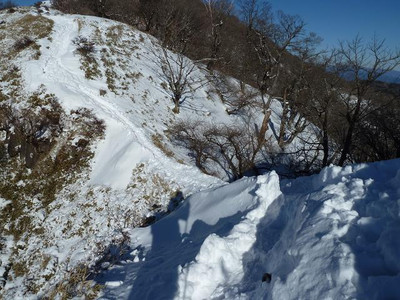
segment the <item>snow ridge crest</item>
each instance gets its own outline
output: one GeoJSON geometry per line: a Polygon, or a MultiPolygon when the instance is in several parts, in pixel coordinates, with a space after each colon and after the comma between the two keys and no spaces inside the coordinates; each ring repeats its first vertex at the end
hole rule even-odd
{"type": "Polygon", "coordinates": [[[179,278],[179,286],[178,299],[187,299],[187,295],[191,295],[191,299],[211,299],[223,297],[231,299],[238,296],[238,287],[242,281],[244,272],[245,265],[243,261],[244,254],[250,250],[256,241],[257,227],[260,221],[265,215],[270,204],[281,195],[278,175],[274,171],[258,177],[255,194],[258,199],[257,205],[244,216],[241,222],[234,226],[230,233],[225,237],[221,237],[214,233],[207,237],[194,261],[183,268],[179,278]]]}

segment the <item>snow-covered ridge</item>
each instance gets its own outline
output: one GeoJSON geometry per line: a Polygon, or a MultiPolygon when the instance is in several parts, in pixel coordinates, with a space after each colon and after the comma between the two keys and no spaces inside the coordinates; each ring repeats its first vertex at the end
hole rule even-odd
{"type": "MultiPolygon", "coordinates": [[[[30,48],[21,52],[12,62],[21,72],[21,92],[28,94],[43,88],[56,96],[66,111],[83,107],[90,109],[106,124],[105,138],[93,146],[94,157],[87,175],[90,180],[81,180],[65,187],[46,210],[33,198],[34,208],[29,212],[44,231],[39,235],[29,234],[19,241],[7,236],[0,241],[3,247],[0,254],[2,275],[9,272],[2,294],[5,299],[33,299],[42,297],[61,282],[66,282],[71,271],[81,264],[92,264],[103,255],[101,249],[125,239],[129,249],[124,260],[117,263],[106,261],[101,265],[103,272],[93,279],[105,285],[104,298],[121,299],[127,298],[154,299],[166,298],[189,299],[288,299],[398,298],[400,245],[393,237],[399,235],[400,160],[342,168],[330,167],[315,176],[280,182],[276,174],[272,173],[256,178],[246,178],[229,185],[216,178],[204,174],[194,167],[185,150],[173,147],[166,138],[162,141],[171,154],[154,144],[152,136],[164,136],[168,126],[179,120],[200,119],[204,122],[233,124],[239,119],[227,115],[225,106],[213,91],[212,82],[195,90],[183,105],[179,116],[171,112],[173,106],[165,89],[156,64],[157,42],[152,37],[119,23],[98,18],[61,14],[53,10],[42,15],[54,22],[49,36],[35,41],[40,47],[40,56],[30,48]],[[166,207],[171,199],[181,192],[185,196],[192,195],[178,210],[150,227],[131,229],[139,224],[143,217],[151,215],[153,207],[166,207]],[[75,40],[81,36],[94,42],[93,60],[87,62],[77,53],[75,40]],[[7,263],[11,260],[28,266],[17,276],[7,263]],[[265,272],[273,275],[270,284],[261,280],[265,272]]],[[[34,9],[9,15],[2,11],[1,16],[9,27],[28,14],[38,15],[34,9]]],[[[271,137],[279,126],[280,104],[276,100],[272,106],[271,128],[268,133],[271,137]]],[[[12,48],[16,36],[6,36],[4,48],[12,48]]],[[[193,77],[205,78],[208,74],[196,67],[193,77]]],[[[9,200],[0,198],[0,210],[7,206],[9,200]]],[[[7,91],[9,82],[1,82],[1,92],[7,91]]]]}
{"type": "MultiPolygon", "coordinates": [[[[5,298],[38,298],[51,289],[80,264],[90,265],[102,255],[102,250],[114,241],[119,239],[124,228],[136,226],[147,216],[154,214],[154,210],[167,209],[170,200],[177,195],[187,196],[198,191],[224,184],[220,179],[203,174],[187,161],[178,161],[179,153],[170,158],[152,142],[152,135],[161,135],[175,117],[170,108],[170,100],[161,86],[152,54],[156,40],[127,26],[98,18],[64,15],[52,10],[39,16],[34,8],[22,8],[12,14],[2,11],[0,17],[5,22],[0,29],[2,49],[13,58],[11,62],[2,57],[2,75],[7,75],[7,64],[18,73],[18,81],[2,81],[0,90],[10,102],[23,107],[25,99],[33,93],[42,90],[55,95],[66,112],[83,107],[91,110],[99,119],[104,120],[106,128],[105,137],[93,147],[94,155],[87,178],[66,186],[45,209],[37,199],[30,200],[33,206],[28,213],[34,225],[41,227],[40,236],[28,231],[18,242],[11,235],[3,238],[0,271],[5,277],[5,286],[1,292],[5,298]],[[88,67],[76,51],[75,40],[79,35],[95,41],[94,61],[88,67]],[[35,47],[28,46],[17,53],[14,49],[21,36],[13,34],[12,29],[25,35],[32,40],[35,47]],[[43,37],[36,33],[43,20],[52,20],[45,23],[51,26],[49,35],[43,37]],[[87,78],[87,68],[95,72],[92,79],[87,78]],[[34,30],[23,31],[30,26],[29,22],[36,22],[34,30]],[[15,271],[18,262],[21,270],[17,275],[15,271]],[[18,90],[18,100],[16,95],[12,89],[18,90]]],[[[202,115],[216,104],[210,100],[210,107],[195,106],[199,109],[188,109],[185,117],[202,115]]],[[[193,97],[204,98],[203,90],[193,97]]],[[[5,207],[9,203],[6,198],[1,207],[5,207]]]]}
{"type": "Polygon", "coordinates": [[[132,260],[125,261],[100,275],[96,281],[107,285],[103,299],[161,299],[165,296],[169,299],[394,299],[399,296],[400,266],[398,262],[400,246],[397,240],[400,230],[400,160],[350,166],[342,168],[332,166],[325,169],[318,175],[280,182],[274,171],[264,177],[243,179],[230,185],[194,195],[174,213],[148,228],[130,230],[132,260]],[[263,282],[262,278],[265,273],[271,274],[272,282],[263,282]]]}
{"type": "MultiPolygon", "coordinates": [[[[155,168],[159,170],[170,170],[169,176],[177,174],[171,170],[177,168],[193,174],[194,178],[199,172],[187,166],[176,164],[176,160],[167,158],[151,141],[150,136],[155,133],[164,131],[171,114],[168,108],[169,104],[164,93],[159,91],[156,83],[149,85],[149,78],[156,78],[156,68],[153,64],[155,59],[147,56],[151,55],[149,48],[154,47],[150,38],[141,33],[119,23],[91,17],[60,15],[50,15],[46,17],[54,21],[54,25],[51,42],[43,41],[42,48],[44,50],[39,60],[23,63],[23,76],[26,87],[32,91],[43,85],[59,98],[64,108],[68,110],[83,106],[94,111],[97,116],[106,122],[107,131],[105,140],[97,147],[91,180],[93,184],[102,184],[119,189],[125,189],[130,180],[134,167],[140,163],[156,164],[155,168]],[[73,42],[79,35],[95,41],[95,59],[99,61],[98,72],[94,80],[87,80],[79,56],[76,52],[76,46],[73,42]],[[115,85],[115,91],[110,91],[106,80],[112,80],[105,75],[109,70],[100,62],[105,59],[102,54],[107,52],[110,63],[121,62],[113,66],[115,85]],[[110,42],[107,37],[113,30],[117,31],[114,43],[110,42]],[[127,71],[137,74],[138,79],[127,79],[127,71]],[[106,91],[106,95],[100,96],[100,91],[106,91]],[[130,48],[123,49],[124,45],[130,48]],[[135,100],[140,97],[141,101],[135,100]]],[[[192,176],[186,176],[181,180],[185,180],[192,176]]]]}

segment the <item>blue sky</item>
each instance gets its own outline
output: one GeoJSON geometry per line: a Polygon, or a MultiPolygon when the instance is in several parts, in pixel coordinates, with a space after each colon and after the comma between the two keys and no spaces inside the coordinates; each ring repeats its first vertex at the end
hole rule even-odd
{"type": "MultiPolygon", "coordinates": [[[[315,32],[324,38],[323,47],[331,47],[336,45],[338,40],[348,40],[354,38],[358,32],[366,39],[370,39],[374,34],[381,38],[385,38],[388,46],[393,49],[400,48],[400,0],[269,0],[275,10],[279,9],[290,14],[296,14],[302,17],[307,24],[308,30],[315,32]]],[[[27,0],[13,0],[20,5],[30,5],[37,1],[27,0]]]]}
{"type": "MultiPolygon", "coordinates": [[[[25,6],[29,5],[33,5],[35,3],[39,1],[34,0],[36,1],[28,0],[12,0],[12,2],[17,4],[20,5],[25,6]]],[[[2,1],[5,2],[4,0],[2,1]]]]}
{"type": "Polygon", "coordinates": [[[376,34],[380,38],[386,39],[386,45],[393,49],[400,48],[400,0],[269,0],[273,8],[282,10],[287,13],[300,15],[307,24],[308,30],[315,32],[324,39],[323,45],[327,47],[331,47],[336,45],[338,40],[352,40],[358,33],[364,38],[368,40],[376,34]]]}

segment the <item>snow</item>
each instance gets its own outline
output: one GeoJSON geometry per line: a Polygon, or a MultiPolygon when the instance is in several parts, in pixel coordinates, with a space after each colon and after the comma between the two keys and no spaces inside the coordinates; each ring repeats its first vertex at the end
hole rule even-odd
{"type": "MultiPolygon", "coordinates": [[[[91,183],[109,186],[116,189],[125,189],[130,180],[132,171],[138,163],[143,162],[162,164],[161,169],[174,169],[177,164],[167,160],[163,154],[149,141],[148,134],[142,129],[144,121],[151,122],[153,127],[152,132],[162,132],[165,128],[165,124],[172,113],[167,109],[165,104],[158,108],[158,115],[147,116],[146,111],[155,109],[147,104],[137,103],[134,107],[130,97],[137,98],[147,95],[153,100],[166,97],[159,87],[149,85],[147,78],[157,78],[157,67],[153,64],[156,59],[152,53],[153,42],[147,37],[142,48],[137,50],[141,54],[147,59],[138,59],[130,53],[129,64],[120,66],[121,70],[115,67],[115,71],[123,73],[122,69],[128,67],[133,70],[138,70],[143,73],[143,80],[136,86],[130,85],[130,92],[125,95],[116,95],[111,92],[104,96],[99,95],[99,89],[107,90],[107,86],[104,78],[100,80],[88,80],[83,78],[79,56],[76,52],[72,40],[80,35],[90,37],[94,35],[94,29],[99,28],[104,35],[110,27],[120,25],[119,23],[91,17],[60,15],[48,15],[54,22],[53,42],[44,41],[44,47],[49,46],[48,51],[43,51],[39,61],[30,61],[24,64],[24,79],[28,90],[35,91],[39,86],[45,85],[48,91],[57,95],[65,109],[70,110],[85,107],[94,110],[97,116],[106,122],[106,139],[99,144],[96,150],[91,177],[91,183]],[[85,25],[79,29],[78,22],[85,25]]],[[[139,38],[139,33],[125,26],[126,36],[135,35],[127,41],[128,45],[136,44],[135,40],[139,38]]],[[[202,174],[197,170],[193,170],[191,175],[196,177],[202,174]]],[[[97,45],[96,56],[100,56],[100,45],[97,45]]],[[[100,66],[100,73],[105,75],[105,70],[100,66]]],[[[114,55],[113,60],[118,60],[114,55]]]]}
{"type": "MultiPolygon", "coordinates": [[[[179,290],[177,297],[185,300],[189,294],[194,299],[207,299],[220,297],[231,298],[239,290],[234,287],[242,281],[243,271],[243,254],[250,250],[256,240],[257,226],[260,220],[265,214],[269,206],[280,194],[278,176],[273,172],[268,175],[258,177],[255,194],[252,199],[257,199],[259,203],[246,214],[243,214],[242,220],[238,224],[234,226],[226,236],[222,237],[214,233],[210,234],[203,243],[194,261],[184,266],[181,271],[178,281],[179,290]]],[[[230,194],[230,198],[236,194],[230,194]]]]}
{"type": "MultiPolygon", "coordinates": [[[[91,161],[91,168],[83,179],[67,187],[57,195],[56,200],[44,211],[38,199],[31,199],[36,206],[27,213],[32,219],[32,224],[38,224],[45,230],[40,239],[32,233],[20,247],[19,256],[30,262],[28,274],[17,279],[9,279],[2,293],[5,298],[16,299],[42,297],[45,290],[54,287],[70,270],[82,263],[91,265],[103,255],[103,250],[114,241],[121,238],[120,234],[125,227],[137,226],[146,217],[154,214],[153,204],[165,210],[176,191],[186,196],[198,191],[225,184],[220,179],[203,174],[186,159],[177,162],[183,155],[176,153],[176,157],[168,157],[152,143],[151,136],[156,133],[163,133],[176,117],[170,110],[171,103],[160,86],[161,81],[157,77],[153,57],[146,59],[154,45],[154,39],[123,24],[121,37],[111,46],[106,42],[108,30],[119,23],[91,17],[64,15],[52,10],[46,17],[54,21],[53,30],[49,38],[37,40],[41,53],[39,60],[32,60],[26,52],[12,62],[22,70],[23,93],[27,94],[41,90],[55,94],[66,112],[83,107],[91,109],[98,118],[104,120],[106,127],[105,137],[93,147],[94,157],[91,161]],[[76,47],[72,41],[80,34],[96,41],[96,51],[94,55],[99,63],[100,76],[95,80],[87,79],[81,67],[80,55],[75,52],[76,47]],[[106,68],[101,62],[102,48],[109,52],[113,61],[120,63],[112,68],[120,77],[115,78],[118,89],[115,93],[107,89],[106,68]],[[31,295],[26,287],[27,277],[35,277],[35,283],[42,287],[38,295],[31,295]],[[142,74],[124,87],[126,70],[142,74]],[[42,258],[49,258],[48,266],[44,269],[41,264],[42,258]],[[101,96],[99,90],[107,90],[106,95],[101,96]],[[51,279],[43,281],[48,274],[51,279]]],[[[5,236],[7,246],[2,251],[0,270],[3,275],[16,242],[5,236]]],[[[26,14],[20,12],[13,14],[3,14],[9,24],[26,14]]],[[[10,202],[0,200],[0,210],[10,202]]],[[[31,14],[36,14],[35,9],[29,9],[31,14]]],[[[188,115],[198,114],[190,110],[188,115]]]]}
{"type": "MultiPolygon", "coordinates": [[[[102,299],[367,299],[394,299],[400,297],[400,242],[397,238],[400,233],[400,160],[343,167],[330,166],[317,175],[281,181],[275,171],[258,177],[245,178],[230,184],[202,173],[195,167],[184,149],[175,148],[166,138],[165,144],[174,154],[171,158],[152,143],[153,134],[162,134],[177,120],[200,119],[204,122],[235,124],[239,117],[226,115],[225,106],[212,91],[214,87],[209,83],[196,90],[183,104],[179,116],[171,112],[172,104],[157,70],[155,39],[125,25],[116,40],[108,44],[107,33],[120,23],[93,17],[60,14],[52,11],[47,17],[55,22],[51,38],[37,41],[41,46],[40,60],[29,60],[27,54],[13,62],[22,69],[25,92],[33,92],[44,86],[47,91],[55,94],[66,111],[83,107],[92,109],[97,117],[106,122],[106,136],[93,148],[94,156],[88,178],[66,187],[46,211],[42,208],[26,212],[45,229],[44,238],[33,235],[24,243],[5,236],[0,255],[0,274],[4,273],[12,252],[19,247],[26,260],[34,258],[30,268],[35,276],[55,274],[48,282],[42,280],[43,287],[36,296],[26,290],[26,277],[20,277],[5,282],[4,297],[11,299],[32,299],[44,297],[44,292],[64,279],[63,275],[82,262],[92,264],[100,258],[105,247],[129,236],[127,258],[119,262],[105,262],[101,264],[102,270],[94,280],[104,285],[102,299]],[[81,35],[96,40],[95,58],[100,62],[102,53],[109,53],[114,65],[116,92],[109,91],[106,77],[107,67],[99,63],[100,76],[93,81],[86,78],[72,40],[81,35]],[[174,192],[180,191],[187,198],[176,210],[149,227],[132,229],[143,217],[152,215],[150,208],[153,203],[166,208],[174,192]],[[135,79],[126,83],[126,70],[137,73],[135,79]],[[50,258],[47,267],[41,268],[40,255],[50,258]],[[260,281],[265,273],[273,274],[270,283],[260,281]],[[102,97],[99,90],[107,90],[102,97]]],[[[282,108],[278,101],[273,100],[269,137],[278,129],[282,108]]],[[[206,72],[196,67],[193,78],[206,78],[206,72]]],[[[10,202],[0,198],[0,210],[10,202]]],[[[8,17],[10,22],[22,16],[17,13],[8,17]]],[[[309,128],[306,136],[315,129],[309,128]]]]}
{"type": "Polygon", "coordinates": [[[397,238],[400,234],[399,201],[398,193],[400,160],[349,166],[343,168],[332,166],[327,168],[317,175],[290,180],[280,180],[274,172],[255,178],[246,178],[222,187],[194,194],[176,211],[149,227],[129,230],[133,260],[125,264],[115,265],[102,272],[96,279],[100,283],[107,283],[102,299],[310,299],[394,299],[399,297],[400,263],[400,244],[397,238]],[[272,273],[272,281],[268,283],[261,281],[263,273],[272,273]],[[113,284],[117,279],[123,283],[113,284]]]}
{"type": "Polygon", "coordinates": [[[151,157],[144,147],[136,141],[137,139],[133,136],[131,132],[127,131],[119,124],[115,122],[113,123],[109,122],[107,128],[108,128],[105,140],[99,143],[98,146],[93,169],[91,176],[91,184],[105,185],[120,189],[125,189],[129,183],[132,172],[132,167],[142,162],[148,161],[151,157]]]}

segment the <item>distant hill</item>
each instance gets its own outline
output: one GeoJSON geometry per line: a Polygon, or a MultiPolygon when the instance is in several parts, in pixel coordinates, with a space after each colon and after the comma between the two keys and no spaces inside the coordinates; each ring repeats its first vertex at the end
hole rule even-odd
{"type": "Polygon", "coordinates": [[[380,80],[384,82],[391,83],[396,83],[400,84],[400,71],[391,71],[386,74],[382,76],[381,76],[380,80]]]}
{"type": "MultiPolygon", "coordinates": [[[[388,83],[393,83],[400,84],[400,71],[391,71],[383,75],[379,78],[379,82],[380,81],[388,83]]],[[[341,76],[345,79],[348,80],[352,80],[354,79],[354,75],[352,71],[345,71],[347,72],[343,72],[341,76]]],[[[363,77],[366,77],[366,73],[365,76],[363,73],[363,77]]]]}

